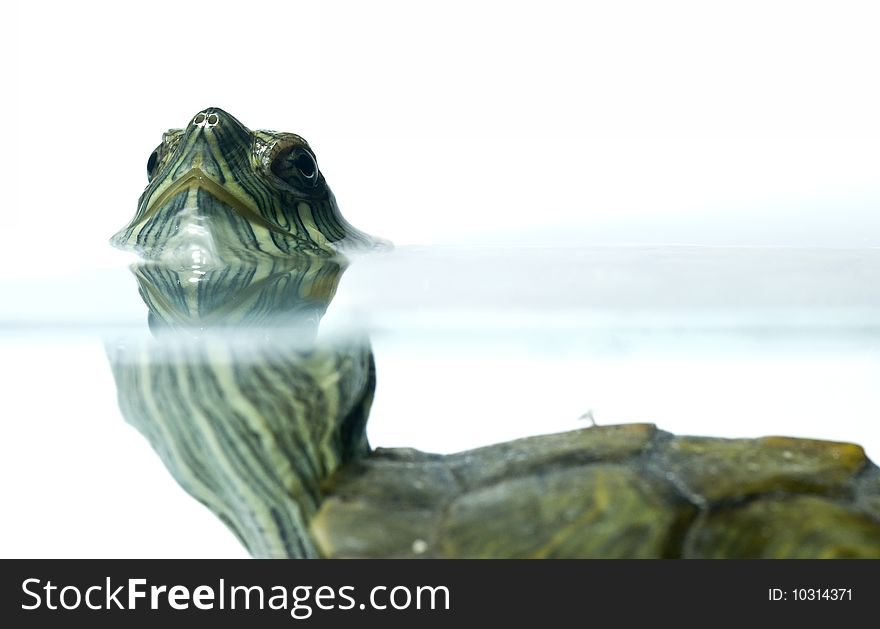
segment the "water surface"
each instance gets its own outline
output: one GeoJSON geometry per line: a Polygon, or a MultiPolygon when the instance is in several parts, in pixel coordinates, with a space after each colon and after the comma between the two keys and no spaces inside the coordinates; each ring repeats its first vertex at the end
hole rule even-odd
{"type": "MultiPolygon", "coordinates": [[[[284,302],[285,285],[275,283],[272,292],[282,301],[240,324],[221,317],[222,337],[243,363],[266,346],[284,354],[314,343],[323,348],[349,347],[352,342],[368,342],[375,357],[377,389],[366,432],[372,446],[406,446],[447,453],[527,435],[572,429],[596,423],[651,422],[675,433],[752,437],[773,434],[859,442],[874,460],[880,459],[880,296],[874,288],[880,267],[880,250],[668,247],[594,248],[404,248],[354,260],[341,272],[325,306],[315,307],[316,294],[284,302]]],[[[0,445],[6,498],[19,515],[6,522],[0,554],[12,556],[245,556],[241,546],[222,524],[178,487],[144,438],[122,419],[110,363],[131,348],[149,345],[157,356],[180,347],[180,336],[162,341],[155,320],[149,325],[149,291],[125,263],[101,269],[38,280],[4,282],[0,310],[0,362],[4,383],[3,416],[9,437],[0,445]]],[[[189,327],[189,338],[209,336],[219,325],[215,320],[189,327]]],[[[197,269],[183,270],[179,285],[205,283],[197,269]]]]}

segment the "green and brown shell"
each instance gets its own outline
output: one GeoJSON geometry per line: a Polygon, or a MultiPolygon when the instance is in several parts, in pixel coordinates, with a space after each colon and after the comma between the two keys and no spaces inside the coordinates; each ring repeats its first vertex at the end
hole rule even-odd
{"type": "Polygon", "coordinates": [[[597,427],[524,439],[446,456],[407,450],[381,449],[339,471],[325,486],[326,496],[310,527],[320,554],[330,557],[604,558],[837,558],[880,557],[880,470],[866,458],[862,448],[852,444],[779,437],[736,439],[675,436],[646,423],[597,427]]]}

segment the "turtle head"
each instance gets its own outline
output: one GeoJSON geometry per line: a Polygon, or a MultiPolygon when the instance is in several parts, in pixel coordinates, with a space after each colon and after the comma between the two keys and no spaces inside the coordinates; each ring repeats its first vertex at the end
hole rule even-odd
{"type": "Polygon", "coordinates": [[[185,262],[196,256],[201,263],[301,254],[332,255],[344,249],[375,245],[376,241],[354,228],[342,218],[333,195],[318,167],[316,155],[307,142],[297,134],[268,131],[251,131],[233,116],[218,108],[209,108],[196,113],[185,128],[168,130],[147,161],[148,184],[140,198],[135,217],[110,240],[115,246],[133,250],[145,258],[185,262]]]}

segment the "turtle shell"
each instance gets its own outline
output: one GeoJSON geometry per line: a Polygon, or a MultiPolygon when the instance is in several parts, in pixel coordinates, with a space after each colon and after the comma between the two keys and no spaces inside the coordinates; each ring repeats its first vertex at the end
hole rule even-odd
{"type": "Polygon", "coordinates": [[[380,449],[338,471],[325,486],[325,498],[310,527],[318,552],[326,557],[552,558],[827,558],[880,557],[880,473],[858,445],[783,437],[733,439],[675,436],[650,424],[627,424],[533,437],[446,456],[405,449],[380,449]]]}

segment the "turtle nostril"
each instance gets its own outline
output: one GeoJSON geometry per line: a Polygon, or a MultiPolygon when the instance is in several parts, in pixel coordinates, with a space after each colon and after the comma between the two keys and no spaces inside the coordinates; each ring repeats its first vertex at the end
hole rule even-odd
{"type": "Polygon", "coordinates": [[[206,119],[206,117],[204,113],[198,113],[193,120],[193,124],[196,125],[200,125],[204,123],[206,119]]]}
{"type": "Polygon", "coordinates": [[[216,113],[212,113],[207,116],[207,125],[210,126],[215,126],[219,121],[219,117],[216,113]]]}

